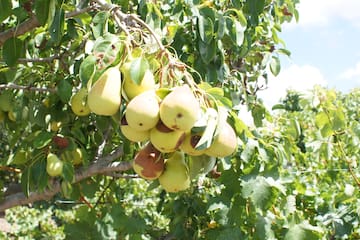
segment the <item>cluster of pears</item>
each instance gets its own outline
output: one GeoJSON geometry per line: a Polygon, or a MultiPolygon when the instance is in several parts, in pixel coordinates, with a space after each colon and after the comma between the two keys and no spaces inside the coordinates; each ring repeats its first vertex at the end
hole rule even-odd
{"type": "Polygon", "coordinates": [[[141,81],[134,80],[131,70],[133,58],[119,66],[111,67],[104,71],[95,83],[77,92],[71,99],[71,107],[74,113],[80,116],[85,116],[92,112],[98,115],[111,116],[117,113],[120,109],[122,98],[126,99],[125,107],[120,124],[121,133],[130,141],[142,143],[142,147],[134,158],[133,169],[143,178],[151,180],[157,179],[166,191],[175,192],[187,189],[190,184],[190,178],[188,165],[185,160],[185,156],[199,156],[204,155],[212,157],[224,157],[230,155],[235,151],[237,144],[237,137],[232,127],[227,123],[223,124],[214,138],[211,145],[204,149],[199,150],[197,145],[203,133],[193,133],[192,129],[204,111],[192,88],[187,84],[178,85],[170,88],[159,88],[150,69],[146,70],[142,75],[141,81]]]}

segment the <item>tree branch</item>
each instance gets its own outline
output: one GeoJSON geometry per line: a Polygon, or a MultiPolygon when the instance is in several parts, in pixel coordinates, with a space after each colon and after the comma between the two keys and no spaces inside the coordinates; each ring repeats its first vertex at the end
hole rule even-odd
{"type": "MultiPolygon", "coordinates": [[[[88,178],[97,175],[105,175],[112,172],[121,172],[126,171],[132,168],[132,162],[111,162],[123,155],[123,148],[118,148],[117,150],[110,154],[106,156],[99,159],[99,161],[95,162],[85,169],[80,169],[76,172],[74,184],[88,178]]],[[[56,180],[43,192],[31,192],[27,198],[24,193],[17,193],[6,196],[2,202],[0,202],[0,212],[13,207],[21,205],[25,205],[31,203],[42,200],[48,200],[52,198],[56,194],[61,191],[61,180],[56,180]]]]}
{"type": "Polygon", "coordinates": [[[0,84],[0,89],[11,89],[24,90],[40,92],[50,92],[55,93],[56,91],[56,89],[54,88],[44,88],[38,87],[26,86],[18,85],[11,83],[7,83],[9,84],[0,84]]]}
{"type": "MultiPolygon", "coordinates": [[[[6,40],[11,39],[9,38],[20,36],[36,28],[41,26],[40,22],[38,20],[35,15],[31,15],[30,18],[17,26],[1,33],[0,34],[0,47],[4,44],[6,40]]],[[[94,9],[94,5],[91,5],[87,7],[82,9],[78,9],[72,12],[69,12],[65,14],[65,18],[71,18],[94,9]]]]}

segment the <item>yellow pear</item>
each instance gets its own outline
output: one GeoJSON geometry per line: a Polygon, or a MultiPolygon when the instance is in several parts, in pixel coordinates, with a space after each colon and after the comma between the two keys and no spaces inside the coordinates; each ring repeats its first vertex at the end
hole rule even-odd
{"type": "Polygon", "coordinates": [[[165,160],[165,169],[161,176],[160,174],[159,181],[160,185],[168,192],[177,192],[185,190],[190,187],[190,179],[188,167],[185,161],[184,152],[175,151],[171,157],[165,160]]]}
{"type": "Polygon", "coordinates": [[[184,131],[188,131],[191,129],[198,118],[200,111],[200,106],[198,101],[188,85],[182,85],[174,88],[163,100],[160,105],[160,117],[164,124],[171,129],[184,131]]]}
{"type": "Polygon", "coordinates": [[[86,88],[82,88],[72,96],[70,100],[71,108],[75,115],[76,114],[78,116],[85,116],[89,115],[91,111],[88,105],[87,99],[88,93],[86,88]]]}
{"type": "Polygon", "coordinates": [[[154,127],[155,127],[159,119],[159,100],[157,96],[154,91],[148,91],[138,95],[131,100],[127,105],[125,114],[128,125],[136,130],[140,131],[144,131],[149,130],[154,127]]]}
{"type": "Polygon", "coordinates": [[[110,116],[115,114],[119,109],[121,102],[121,75],[119,69],[116,67],[111,67],[105,71],[93,85],[90,90],[88,96],[88,104],[91,111],[98,115],[110,116]]]}
{"type": "Polygon", "coordinates": [[[129,140],[135,142],[142,142],[148,140],[150,137],[150,130],[143,131],[139,131],[135,129],[128,125],[127,121],[125,116],[124,116],[121,121],[120,129],[123,135],[129,140]]]}
{"type": "Polygon", "coordinates": [[[210,156],[217,157],[225,157],[230,155],[236,150],[237,144],[237,138],[236,134],[234,130],[230,125],[229,123],[225,122],[221,127],[219,132],[215,137],[212,143],[209,148],[206,149],[205,153],[210,156]]]}
{"type": "Polygon", "coordinates": [[[155,81],[153,73],[149,70],[146,70],[143,79],[142,79],[140,84],[136,84],[131,78],[130,71],[130,69],[132,62],[131,60],[123,64],[121,68],[121,72],[123,73],[123,81],[124,79],[123,86],[123,90],[129,100],[133,99],[133,98],[141,93],[146,91],[155,89],[156,87],[155,81]]]}
{"type": "Polygon", "coordinates": [[[196,149],[195,148],[197,144],[201,138],[201,134],[196,134],[189,132],[188,132],[185,137],[184,141],[183,142],[180,146],[180,150],[181,150],[187,154],[193,156],[197,156],[201,155],[205,153],[205,149],[198,150],[196,149]]]}
{"type": "Polygon", "coordinates": [[[47,156],[47,161],[46,170],[49,175],[53,177],[61,175],[63,170],[63,163],[55,154],[51,153],[50,152],[47,156]]]}
{"type": "Polygon", "coordinates": [[[164,160],[161,154],[151,143],[147,143],[136,155],[134,159],[133,166],[134,171],[140,176],[145,179],[152,180],[157,179],[162,173],[164,169],[164,160]]]}
{"type": "Polygon", "coordinates": [[[176,151],[179,147],[183,141],[186,134],[182,131],[173,130],[168,128],[160,121],[159,122],[150,132],[150,140],[153,145],[160,151],[164,153],[168,153],[176,151]]]}

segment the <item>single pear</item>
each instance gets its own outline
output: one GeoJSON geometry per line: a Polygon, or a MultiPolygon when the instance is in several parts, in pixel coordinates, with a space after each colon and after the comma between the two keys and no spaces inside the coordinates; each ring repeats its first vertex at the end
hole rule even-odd
{"type": "Polygon", "coordinates": [[[168,192],[177,192],[185,190],[190,187],[190,179],[188,167],[185,161],[184,153],[179,151],[175,151],[171,157],[165,160],[165,170],[159,178],[159,182],[162,187],[168,192]]]}
{"type": "Polygon", "coordinates": [[[176,151],[179,147],[183,141],[186,134],[182,131],[173,130],[168,128],[160,121],[159,122],[150,132],[150,140],[153,145],[160,151],[164,153],[168,153],[176,151]]]}
{"type": "Polygon", "coordinates": [[[51,121],[50,123],[50,127],[51,131],[56,132],[61,128],[62,122],[55,121],[51,121]]]}
{"type": "Polygon", "coordinates": [[[88,96],[88,105],[91,111],[98,115],[110,116],[115,114],[119,109],[121,102],[121,75],[119,69],[116,67],[111,67],[105,71],[93,85],[90,90],[88,96]]]}
{"type": "Polygon", "coordinates": [[[12,108],[12,95],[10,91],[5,91],[0,94],[0,110],[6,112],[10,111],[12,108]]]}
{"type": "Polygon", "coordinates": [[[88,93],[86,88],[82,88],[72,96],[70,100],[71,108],[75,115],[76,114],[78,116],[85,116],[89,115],[91,111],[88,105],[87,99],[88,93]]]}
{"type": "Polygon", "coordinates": [[[159,120],[159,100],[157,96],[154,91],[148,91],[138,95],[131,100],[128,104],[126,108],[125,116],[129,126],[136,130],[140,131],[144,131],[149,130],[155,126],[159,120]]]}
{"type": "Polygon", "coordinates": [[[162,156],[160,151],[159,151],[149,142],[137,153],[134,159],[133,166],[134,171],[140,176],[145,179],[152,180],[157,179],[162,173],[164,169],[164,160],[162,156]]]}
{"type": "Polygon", "coordinates": [[[73,164],[75,165],[79,165],[83,163],[83,154],[80,148],[76,148],[75,150],[71,151],[72,159],[73,164]]]}
{"type": "Polygon", "coordinates": [[[46,170],[49,175],[53,177],[61,175],[63,170],[63,163],[55,154],[51,153],[50,152],[47,156],[47,161],[46,170]]]}
{"type": "Polygon", "coordinates": [[[150,130],[143,131],[139,131],[129,126],[125,116],[124,115],[121,121],[120,129],[123,135],[129,140],[135,142],[142,142],[148,140],[150,137],[150,130]]]}
{"type": "Polygon", "coordinates": [[[140,83],[140,84],[135,83],[131,78],[130,69],[132,62],[131,60],[124,63],[121,68],[121,72],[123,73],[123,81],[124,79],[123,86],[123,90],[129,100],[133,99],[136,96],[143,92],[150,90],[154,90],[156,87],[154,76],[151,70],[146,70],[143,78],[140,83]]]}
{"type": "Polygon", "coordinates": [[[189,131],[197,120],[200,112],[200,106],[198,101],[188,85],[182,85],[174,88],[163,100],[160,105],[160,117],[164,124],[171,129],[185,131],[189,131]]]}
{"type": "Polygon", "coordinates": [[[187,154],[193,156],[197,156],[201,155],[205,153],[205,149],[198,150],[196,149],[195,148],[197,144],[201,138],[201,134],[194,134],[190,132],[188,132],[185,137],[184,141],[183,142],[180,146],[180,150],[181,150],[187,154]]]}
{"type": "Polygon", "coordinates": [[[229,123],[225,122],[221,127],[219,132],[215,137],[212,143],[209,148],[206,149],[205,153],[210,156],[217,157],[225,157],[230,155],[236,150],[237,144],[237,138],[236,134],[234,130],[230,125],[229,123]]]}
{"type": "Polygon", "coordinates": [[[18,113],[13,111],[11,108],[8,112],[8,117],[11,121],[16,122],[18,118],[18,113]]]}

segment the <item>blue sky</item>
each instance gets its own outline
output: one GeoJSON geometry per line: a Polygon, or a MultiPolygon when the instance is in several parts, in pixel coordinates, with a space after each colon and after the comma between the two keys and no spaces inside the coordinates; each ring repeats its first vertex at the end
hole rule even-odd
{"type": "Polygon", "coordinates": [[[260,94],[266,104],[270,107],[278,101],[279,97],[283,97],[286,93],[286,89],[293,89],[301,91],[306,91],[317,84],[347,92],[351,89],[356,87],[360,87],[360,0],[301,0],[298,6],[300,18],[298,23],[294,22],[284,25],[282,32],[279,36],[285,41],[286,47],[292,53],[290,58],[281,58],[282,70],[280,74],[276,77],[271,77],[268,89],[260,94]]]}

